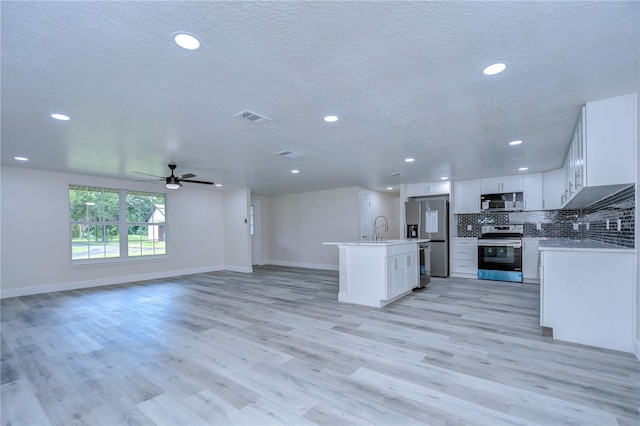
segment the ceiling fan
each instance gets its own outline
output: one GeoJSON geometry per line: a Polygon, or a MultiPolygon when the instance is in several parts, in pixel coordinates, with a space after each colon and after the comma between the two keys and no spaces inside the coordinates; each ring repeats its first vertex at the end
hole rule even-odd
{"type": "Polygon", "coordinates": [[[171,175],[166,177],[155,176],[144,173],[138,172],[134,172],[134,173],[157,177],[161,181],[165,181],[166,187],[170,189],[177,189],[182,186],[182,182],[196,183],[201,184],[212,185],[215,183],[213,182],[196,180],[190,179],[197,176],[195,174],[189,173],[177,176],[174,175],[174,170],[178,167],[174,164],[169,164],[168,166],[171,171],[171,175]]]}

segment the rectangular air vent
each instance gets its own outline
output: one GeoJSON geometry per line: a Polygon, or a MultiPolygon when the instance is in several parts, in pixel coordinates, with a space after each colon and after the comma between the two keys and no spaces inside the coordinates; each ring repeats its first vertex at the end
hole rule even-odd
{"type": "Polygon", "coordinates": [[[268,118],[260,115],[248,110],[245,110],[235,115],[235,117],[237,117],[248,120],[257,124],[266,122],[271,120],[268,118]]]}
{"type": "Polygon", "coordinates": [[[302,156],[302,154],[293,151],[287,150],[279,152],[277,154],[284,157],[293,159],[298,158],[302,156]]]}

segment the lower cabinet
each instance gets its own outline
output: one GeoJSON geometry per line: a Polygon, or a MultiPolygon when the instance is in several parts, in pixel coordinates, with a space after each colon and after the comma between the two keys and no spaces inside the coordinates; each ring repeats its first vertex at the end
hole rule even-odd
{"type": "Polygon", "coordinates": [[[469,238],[457,237],[451,239],[450,248],[450,275],[453,276],[469,278],[476,278],[477,276],[478,257],[477,238],[469,238]]]}
{"type": "Polygon", "coordinates": [[[386,299],[389,300],[418,286],[418,276],[417,253],[412,252],[386,258],[386,299]]]}
{"type": "Polygon", "coordinates": [[[553,250],[541,249],[540,326],[552,328],[554,339],[627,352],[633,352],[635,312],[634,308],[635,288],[635,253],[631,250],[565,250],[553,250]]]}

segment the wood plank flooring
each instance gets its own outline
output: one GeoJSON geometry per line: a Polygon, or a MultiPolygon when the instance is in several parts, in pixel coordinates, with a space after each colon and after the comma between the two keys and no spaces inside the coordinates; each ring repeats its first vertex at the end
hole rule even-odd
{"type": "Polygon", "coordinates": [[[337,272],[266,266],[250,274],[219,272],[98,288],[5,299],[1,303],[1,425],[100,425],[295,424],[367,424],[388,425],[447,424],[640,425],[640,363],[630,354],[554,341],[539,328],[539,286],[460,279],[434,279],[431,285],[381,309],[337,303],[337,272]]]}

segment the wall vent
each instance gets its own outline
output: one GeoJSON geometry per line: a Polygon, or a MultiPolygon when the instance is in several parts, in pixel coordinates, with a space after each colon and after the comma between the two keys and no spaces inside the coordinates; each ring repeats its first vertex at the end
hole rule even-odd
{"type": "Polygon", "coordinates": [[[298,158],[302,156],[302,154],[293,151],[287,150],[279,152],[277,154],[284,157],[292,159],[298,158]]]}
{"type": "Polygon", "coordinates": [[[262,123],[269,121],[271,121],[270,119],[248,110],[245,110],[235,115],[235,117],[237,117],[248,120],[257,124],[262,123]]]}

